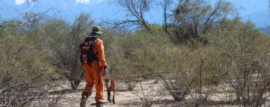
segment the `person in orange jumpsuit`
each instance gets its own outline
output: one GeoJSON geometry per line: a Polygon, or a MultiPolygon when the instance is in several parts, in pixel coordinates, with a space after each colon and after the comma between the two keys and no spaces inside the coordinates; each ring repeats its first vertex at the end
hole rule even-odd
{"type": "Polygon", "coordinates": [[[100,38],[101,33],[102,35],[101,29],[99,26],[95,26],[92,31],[88,38],[96,38],[96,41],[94,42],[94,46],[93,50],[95,54],[96,53],[97,60],[96,60],[91,63],[91,67],[89,64],[83,63],[80,65],[84,67],[85,73],[86,85],[84,91],[82,92],[82,96],[80,104],[81,107],[85,107],[86,105],[86,101],[89,96],[91,96],[93,87],[95,83],[96,90],[96,94],[95,99],[97,103],[96,102],[96,107],[104,107],[102,101],[103,101],[104,85],[104,76],[105,76],[107,71],[106,70],[107,64],[105,58],[104,47],[103,42],[100,38]]]}

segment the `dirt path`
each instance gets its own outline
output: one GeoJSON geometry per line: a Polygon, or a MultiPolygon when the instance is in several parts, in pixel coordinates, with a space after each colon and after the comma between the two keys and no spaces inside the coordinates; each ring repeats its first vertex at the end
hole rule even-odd
{"type": "MultiPolygon", "coordinates": [[[[128,91],[125,86],[122,82],[119,82],[118,84],[116,96],[115,98],[116,104],[109,103],[107,99],[107,91],[105,87],[104,96],[104,102],[106,106],[107,107],[141,107],[142,104],[141,99],[139,96],[143,97],[141,88],[139,84],[137,84],[137,85],[133,91],[128,91]]],[[[68,82],[62,82],[58,84],[66,84],[66,86],[62,86],[62,89],[65,94],[64,95],[62,100],[61,101],[59,106],[68,107],[79,107],[79,104],[82,90],[83,90],[86,83],[87,82],[81,82],[78,88],[78,90],[74,91],[70,90],[70,87],[68,82]]],[[[95,87],[94,87],[92,95],[88,98],[87,102],[87,106],[92,107],[96,106],[95,105],[95,87]]],[[[145,94],[146,94],[152,93],[147,90],[149,90],[149,86],[151,87],[155,85],[151,85],[152,80],[151,82],[145,84],[145,83],[142,84],[145,94]]],[[[156,98],[161,98],[167,100],[173,100],[169,95],[167,96],[156,96],[156,98]]],[[[161,84],[154,84],[157,86],[163,85],[161,84]]]]}
{"type": "MultiPolygon", "coordinates": [[[[161,88],[162,88],[162,84],[161,82],[155,83],[155,81],[150,81],[144,82],[140,85],[138,83],[133,91],[128,91],[125,86],[123,82],[120,81],[118,84],[118,90],[116,94],[116,99],[115,97],[116,104],[109,103],[107,99],[107,91],[105,87],[104,96],[104,102],[106,107],[142,107],[144,95],[143,94],[142,89],[144,90],[144,94],[150,98],[154,98],[156,102],[151,106],[154,107],[195,107],[195,103],[191,100],[190,95],[185,101],[177,102],[179,101],[174,101],[172,97],[165,91],[163,92],[161,88]],[[163,94],[157,94],[158,92],[160,93],[161,92],[163,94]]],[[[79,107],[80,100],[81,96],[81,92],[82,92],[86,83],[87,82],[81,82],[78,88],[78,90],[74,91],[71,90],[68,82],[67,81],[63,81],[58,84],[65,84],[64,86],[62,85],[61,89],[64,94],[63,95],[62,99],[57,107],[79,107]]],[[[208,104],[204,105],[199,106],[201,107],[239,107],[239,105],[229,105],[226,100],[226,95],[219,94],[217,95],[213,95],[210,99],[214,101],[208,104]]],[[[94,87],[92,95],[88,98],[87,103],[87,107],[95,107],[95,89],[94,87]]],[[[266,107],[270,106],[266,105],[266,107]]]]}

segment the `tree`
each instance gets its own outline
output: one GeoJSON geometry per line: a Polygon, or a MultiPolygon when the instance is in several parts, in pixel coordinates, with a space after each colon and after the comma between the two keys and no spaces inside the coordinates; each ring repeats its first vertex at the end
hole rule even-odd
{"type": "Polygon", "coordinates": [[[174,18],[172,28],[173,26],[173,31],[175,35],[176,42],[183,41],[184,41],[191,38],[201,38],[201,35],[214,31],[216,23],[223,17],[224,17],[228,14],[233,12],[234,11],[234,7],[233,6],[230,2],[226,2],[223,0],[218,0],[218,1],[213,8],[211,3],[206,2],[206,0],[180,0],[179,3],[177,7],[173,12],[174,18]]]}
{"type": "Polygon", "coordinates": [[[131,16],[131,19],[126,19],[126,20],[114,23],[115,26],[119,26],[128,24],[133,25],[138,25],[145,28],[150,31],[151,31],[151,29],[148,24],[149,24],[147,20],[145,18],[146,13],[151,9],[151,4],[153,0],[116,0],[117,5],[118,5],[124,8],[124,9],[127,13],[127,17],[131,16]]]}
{"type": "Polygon", "coordinates": [[[157,2],[157,4],[161,6],[163,10],[163,22],[164,26],[163,24],[163,30],[167,33],[168,33],[168,29],[170,25],[169,20],[170,15],[168,14],[169,8],[170,10],[171,5],[173,2],[173,0],[163,0],[159,1],[159,0],[157,2]]]}

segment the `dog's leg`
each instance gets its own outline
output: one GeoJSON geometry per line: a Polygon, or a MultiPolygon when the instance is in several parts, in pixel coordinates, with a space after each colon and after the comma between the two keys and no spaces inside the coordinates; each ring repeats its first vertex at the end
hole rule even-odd
{"type": "Polygon", "coordinates": [[[116,90],[114,90],[113,94],[113,98],[112,101],[113,99],[113,104],[115,104],[115,96],[116,90]]]}
{"type": "Polygon", "coordinates": [[[110,99],[111,92],[110,88],[108,91],[107,89],[108,101],[111,102],[111,97],[110,99]]]}

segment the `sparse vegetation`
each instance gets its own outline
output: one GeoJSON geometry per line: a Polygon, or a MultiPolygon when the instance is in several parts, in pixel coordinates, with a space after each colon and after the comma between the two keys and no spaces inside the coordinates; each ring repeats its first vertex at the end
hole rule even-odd
{"type": "Polygon", "coordinates": [[[129,15],[136,18],[133,20],[125,20],[120,23],[101,24],[94,21],[89,13],[81,13],[73,23],[64,20],[59,17],[42,18],[44,14],[30,13],[25,16],[27,24],[21,24],[20,21],[9,21],[8,19],[0,24],[0,102],[0,106],[10,107],[15,106],[23,107],[35,103],[40,106],[58,106],[64,95],[61,91],[57,90],[61,85],[56,85],[56,81],[68,81],[70,85],[70,90],[76,91],[84,76],[84,72],[79,60],[79,45],[86,36],[89,35],[92,26],[97,25],[101,26],[104,33],[102,37],[105,47],[105,52],[109,70],[108,76],[117,78],[118,82],[123,82],[126,86],[127,90],[132,92],[140,98],[144,107],[150,107],[156,103],[156,96],[159,95],[163,96],[167,92],[175,101],[180,102],[190,99],[196,106],[207,104],[215,94],[223,94],[228,95],[225,99],[232,104],[236,103],[242,106],[249,107],[260,107],[264,105],[269,97],[270,75],[270,63],[269,54],[270,38],[257,29],[253,23],[249,22],[242,22],[241,18],[227,19],[226,15],[235,11],[231,3],[219,0],[214,7],[203,0],[179,0],[177,7],[173,7],[172,15],[168,15],[169,7],[172,6],[171,0],[163,0],[154,3],[153,0],[116,0],[115,3],[126,9],[129,15]],[[153,7],[155,3],[162,7],[164,14],[164,25],[156,23],[149,23],[144,16],[153,7]],[[163,86],[158,88],[151,87],[149,91],[145,91],[141,82],[152,80],[158,82],[162,82],[163,86]],[[119,29],[128,24],[136,25],[138,29],[132,31],[119,29]],[[140,86],[140,93],[134,92],[135,86],[140,86]]]}

